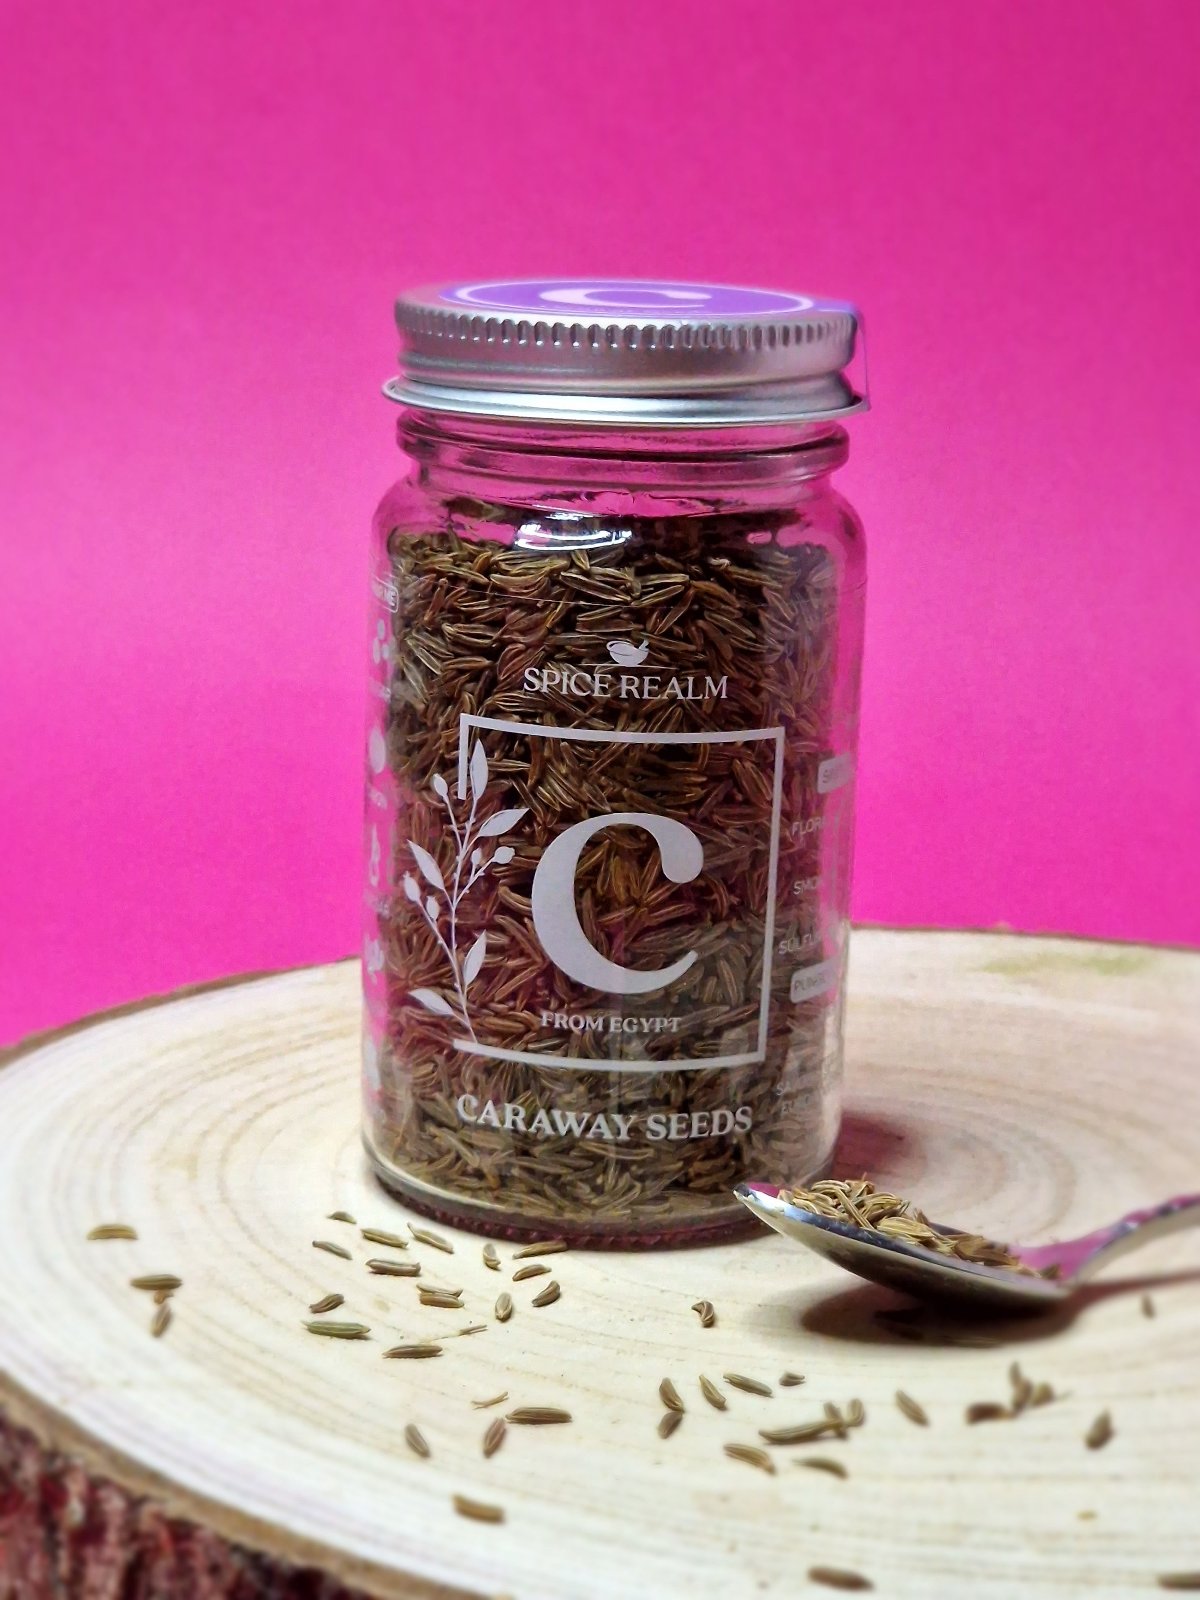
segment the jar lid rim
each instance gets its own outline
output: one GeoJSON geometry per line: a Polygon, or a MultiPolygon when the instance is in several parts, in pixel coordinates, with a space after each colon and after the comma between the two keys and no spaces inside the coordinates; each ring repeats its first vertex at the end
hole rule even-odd
{"type": "Polygon", "coordinates": [[[418,408],[486,415],[610,424],[674,426],[826,419],[866,408],[865,381],[857,387],[848,372],[861,346],[862,314],[849,302],[773,290],[635,280],[561,279],[444,286],[407,291],[396,302],[396,321],[401,337],[400,376],[384,387],[389,397],[418,408]]]}

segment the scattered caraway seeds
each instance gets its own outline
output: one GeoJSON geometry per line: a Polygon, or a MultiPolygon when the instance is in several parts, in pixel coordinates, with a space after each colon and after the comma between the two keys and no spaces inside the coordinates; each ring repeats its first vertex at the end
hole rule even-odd
{"type": "Polygon", "coordinates": [[[569,1246],[565,1239],[556,1238],[527,1244],[514,1251],[514,1259],[520,1259],[549,1254],[560,1253],[568,1250],[569,1246]]]}
{"type": "MultiPolygon", "coordinates": [[[[443,1352],[440,1344],[431,1342],[399,1345],[384,1352],[384,1359],[426,1359],[441,1356],[443,1352]]],[[[316,1330],[325,1325],[319,1324],[308,1324],[316,1330]]]]}
{"type": "Polygon", "coordinates": [[[452,1336],[457,1337],[462,1337],[474,1335],[487,1331],[487,1324],[473,1324],[459,1330],[452,1336]]]}
{"type": "Polygon", "coordinates": [[[780,1387],[789,1387],[801,1385],[806,1381],[804,1375],[789,1371],[784,1373],[779,1380],[780,1387]]]}
{"type": "Polygon", "coordinates": [[[669,1376],[660,1382],[658,1393],[664,1405],[668,1410],[683,1413],[685,1409],[684,1404],[669,1376]]]}
{"type": "Polygon", "coordinates": [[[344,1296],[337,1293],[330,1293],[309,1306],[310,1313],[315,1314],[325,1313],[338,1308],[344,1303],[344,1296]]]}
{"type": "Polygon", "coordinates": [[[396,1234],[383,1230],[368,1228],[360,1228],[360,1234],[364,1241],[395,1249],[406,1250],[409,1244],[408,1240],[396,1234]]]}
{"type": "Polygon", "coordinates": [[[774,1462],[767,1452],[759,1447],[734,1443],[724,1445],[724,1452],[728,1457],[756,1467],[773,1475],[776,1470],[774,1462]]]}
{"type": "Polygon", "coordinates": [[[431,1454],[430,1448],[423,1434],[416,1425],[409,1423],[404,1430],[405,1442],[414,1453],[423,1458],[429,1458],[431,1454]]]}
{"type": "Polygon", "coordinates": [[[169,1274],[150,1274],[137,1277],[130,1280],[130,1284],[134,1289],[149,1291],[167,1290],[172,1291],[179,1289],[182,1285],[182,1280],[176,1276],[169,1274]]]}
{"type": "Polygon", "coordinates": [[[860,1399],[852,1399],[847,1406],[844,1419],[849,1427],[858,1427],[864,1425],[866,1418],[865,1409],[860,1399]]]}
{"type": "Polygon", "coordinates": [[[370,1328],[360,1323],[329,1321],[308,1321],[303,1324],[308,1331],[316,1335],[329,1338],[349,1340],[361,1340],[369,1338],[370,1328]]]}
{"type": "Polygon", "coordinates": [[[504,1291],[496,1300],[494,1311],[496,1320],[502,1323],[508,1321],[512,1315],[514,1306],[511,1295],[504,1291]]]}
{"type": "Polygon", "coordinates": [[[518,1282],[549,1273],[551,1269],[543,1263],[534,1263],[519,1269],[513,1273],[513,1282],[518,1282]]]}
{"type": "Polygon", "coordinates": [[[1045,1382],[1039,1381],[1033,1385],[1030,1397],[1029,1404],[1033,1409],[1052,1402],[1056,1397],[1055,1391],[1051,1385],[1045,1382]]]}
{"type": "Polygon", "coordinates": [[[1082,1510],[1077,1514],[1078,1520],[1089,1521],[1096,1519],[1097,1513],[1093,1510],[1082,1510]]]}
{"type": "Polygon", "coordinates": [[[472,1520],[494,1524],[503,1523],[505,1519],[505,1512],[502,1507],[477,1501],[461,1495],[454,1495],[452,1503],[456,1513],[472,1520]]]}
{"type": "Polygon", "coordinates": [[[568,1423],[572,1421],[571,1412],[555,1407],[521,1407],[507,1413],[507,1421],[515,1425],[544,1425],[568,1423]]]}
{"type": "Polygon", "coordinates": [[[161,1305],[171,1298],[175,1292],[173,1289],[158,1289],[153,1292],[153,1300],[156,1305],[161,1305]]]}
{"type": "Polygon", "coordinates": [[[428,1289],[422,1289],[420,1293],[420,1303],[425,1306],[444,1309],[462,1310],[463,1306],[460,1294],[452,1294],[443,1291],[428,1289]]]}
{"type": "Polygon", "coordinates": [[[409,1224],[409,1230],[413,1240],[447,1253],[454,1253],[454,1245],[442,1236],[428,1230],[409,1224]]]}
{"type": "Polygon", "coordinates": [[[349,1213],[343,1210],[338,1210],[328,1214],[327,1220],[332,1220],[353,1225],[356,1225],[356,1219],[349,1213]]]}
{"type": "Polygon", "coordinates": [[[490,1408],[505,1401],[509,1398],[509,1392],[505,1391],[500,1394],[485,1400],[474,1400],[470,1403],[474,1409],[485,1409],[490,1408]]]}
{"type": "Polygon", "coordinates": [[[848,1435],[848,1428],[847,1421],[839,1407],[831,1402],[826,1402],[823,1407],[824,1414],[830,1425],[832,1430],[838,1438],[845,1439],[848,1435]]]}
{"type": "Polygon", "coordinates": [[[841,1436],[845,1437],[844,1426],[826,1417],[809,1423],[786,1428],[766,1430],[759,1430],[759,1436],[767,1443],[778,1445],[802,1444],[825,1438],[841,1429],[841,1436]]]}
{"type": "Polygon", "coordinates": [[[151,1332],[154,1337],[161,1337],[171,1322],[172,1316],[171,1305],[166,1301],[162,1301],[157,1309],[151,1325],[151,1332]]]}
{"type": "MultiPolygon", "coordinates": [[[[1144,1317],[1153,1319],[1156,1315],[1156,1307],[1151,1295],[1147,1293],[1142,1296],[1141,1301],[1141,1310],[1144,1317]]],[[[119,1235],[123,1237],[126,1235],[119,1235]]]]}
{"type": "Polygon", "coordinates": [[[662,1439],[669,1438],[684,1419],[682,1411],[670,1409],[666,1411],[661,1417],[657,1427],[658,1436],[662,1439]]]}
{"type": "Polygon", "coordinates": [[[560,1286],[556,1280],[552,1280],[532,1301],[533,1306],[539,1308],[552,1304],[560,1298],[561,1291],[560,1286]]]}
{"type": "Polygon", "coordinates": [[[709,1404],[720,1410],[725,1410],[727,1406],[726,1398],[714,1382],[704,1375],[700,1375],[699,1384],[702,1394],[709,1404]]]}
{"type": "Polygon", "coordinates": [[[343,1259],[351,1260],[352,1256],[350,1251],[344,1247],[333,1242],[322,1240],[313,1240],[312,1247],[326,1252],[343,1259]]]}
{"type": "Polygon", "coordinates": [[[496,1453],[503,1443],[507,1432],[507,1423],[503,1417],[496,1417],[489,1426],[484,1435],[482,1450],[485,1458],[489,1458],[496,1453]]]}
{"type": "Polygon", "coordinates": [[[995,1402],[976,1402],[967,1407],[965,1413],[965,1421],[969,1424],[975,1424],[989,1421],[1009,1419],[1012,1414],[1008,1407],[995,1402]]]}
{"type": "Polygon", "coordinates": [[[1014,1361],[1010,1366],[1009,1375],[1012,1392],[1012,1408],[1014,1415],[1018,1415],[1028,1407],[1033,1397],[1034,1384],[1022,1371],[1018,1362],[1014,1361]]]}
{"type": "Polygon", "coordinates": [[[840,1462],[828,1457],[805,1457],[795,1461],[795,1465],[824,1472],[845,1480],[849,1476],[846,1467],[840,1462]]]}
{"type": "Polygon", "coordinates": [[[1160,1589],[1175,1591],[1200,1591],[1200,1571],[1186,1573],[1182,1572],[1175,1573],[1161,1574],[1157,1577],[1157,1584],[1160,1589]]]}
{"type": "Polygon", "coordinates": [[[1085,1436],[1085,1444],[1089,1450],[1096,1450],[1105,1446],[1115,1436],[1110,1412],[1106,1410],[1098,1415],[1085,1436]]]}
{"type": "Polygon", "coordinates": [[[88,1241],[123,1240],[137,1240],[138,1234],[134,1228],[125,1224],[101,1224],[91,1229],[86,1236],[88,1241]]]}
{"type": "Polygon", "coordinates": [[[744,1392],[766,1397],[771,1396],[773,1391],[770,1386],[758,1380],[734,1373],[727,1372],[723,1374],[725,1381],[733,1387],[744,1392]]]}
{"type": "Polygon", "coordinates": [[[371,1258],[366,1263],[367,1267],[370,1272],[377,1275],[404,1277],[418,1277],[421,1272],[420,1262],[394,1261],[382,1258],[371,1258]]]}
{"type": "Polygon", "coordinates": [[[905,1417],[915,1424],[922,1426],[928,1426],[929,1418],[923,1407],[915,1400],[902,1390],[897,1390],[895,1396],[896,1404],[905,1417]]]}
{"type": "Polygon", "coordinates": [[[849,1570],[823,1566],[814,1566],[809,1569],[807,1575],[810,1582],[843,1591],[866,1591],[875,1589],[873,1583],[862,1574],[849,1570]]]}
{"type": "Polygon", "coordinates": [[[501,1264],[498,1249],[494,1243],[490,1241],[484,1245],[482,1254],[485,1266],[492,1270],[499,1271],[501,1264]]]}
{"type": "Polygon", "coordinates": [[[703,1328],[711,1328],[715,1323],[716,1319],[714,1307],[709,1300],[699,1300],[692,1305],[692,1309],[699,1315],[700,1323],[703,1328]]]}

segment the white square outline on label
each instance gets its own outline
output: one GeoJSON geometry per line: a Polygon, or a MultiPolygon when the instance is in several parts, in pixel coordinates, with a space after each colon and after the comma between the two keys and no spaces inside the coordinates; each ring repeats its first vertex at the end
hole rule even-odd
{"type": "Polygon", "coordinates": [[[603,1060],[508,1050],[461,1038],[451,1042],[465,1053],[524,1064],[589,1072],[678,1071],[736,1067],[765,1061],[773,954],[782,799],[784,730],[782,726],[703,733],[654,733],[622,732],[495,719],[473,714],[460,714],[458,781],[460,794],[466,789],[471,728],[535,737],[559,738],[584,742],[634,744],[713,744],[773,740],[775,747],[769,870],[758,1039],[757,1050],[736,1055],[688,1059],[677,1064],[670,1060],[603,1060]]]}

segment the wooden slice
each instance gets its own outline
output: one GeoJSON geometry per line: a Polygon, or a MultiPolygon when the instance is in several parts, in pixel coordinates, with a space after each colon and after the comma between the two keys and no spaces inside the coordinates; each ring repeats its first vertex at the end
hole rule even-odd
{"type": "MultiPolygon", "coordinates": [[[[774,1235],[730,1247],[645,1255],[572,1252],[550,1258],[562,1297],[534,1310],[545,1276],[513,1284],[512,1245],[501,1244],[502,1272],[484,1267],[481,1239],[450,1231],[454,1256],[411,1243],[422,1279],[372,1275],[365,1261],[389,1252],[326,1214],[344,1208],[366,1226],[406,1233],[406,1212],[368,1176],[357,1136],[357,969],[349,964],[232,984],[99,1020],[15,1052],[0,1074],[0,1597],[318,1596],[714,1597],[812,1594],[809,1567],[856,1569],[892,1598],[1124,1596],[1153,1589],[1157,1573],[1200,1567],[1195,1497],[1200,1471],[1200,1230],[1124,1259],[1072,1315],[993,1328],[963,1344],[956,1330],[881,1327],[872,1314],[893,1301],[774,1235]],[[725,1451],[859,1398],[868,1420],[846,1440],[768,1449],[774,1475],[725,1451]],[[1012,1420],[965,1424],[968,1404],[1007,1400],[1012,1359],[1064,1397],[1012,1420]],[[370,1326],[363,1341],[324,1340],[305,1331],[309,1304],[334,1291],[346,1297],[331,1317],[370,1326]],[[543,1405],[571,1411],[568,1425],[511,1426],[487,1459],[483,1435],[500,1413],[543,1405]],[[153,1296],[130,1279],[161,1272],[182,1278],[165,1334],[152,1338],[153,1296]],[[385,1350],[477,1324],[487,1332],[447,1339],[436,1359],[383,1360],[385,1350]],[[661,1380],[670,1377],[686,1409],[681,1424],[662,1439],[661,1380]],[[420,1305],[417,1286],[462,1287],[463,1311],[420,1305]],[[503,1523],[469,1520],[455,1512],[454,1496],[504,1509],[503,1523]],[[138,1240],[87,1241],[90,1228],[131,1223],[138,1240]],[[1083,1437],[1107,1409],[1115,1436],[1093,1451],[1083,1437]],[[797,1466],[810,1454],[837,1458],[848,1478],[797,1466]],[[727,1371],[770,1383],[769,1399],[729,1385],[727,1371]],[[901,1414],[897,1388],[928,1412],[927,1428],[901,1414]],[[723,1412],[700,1395],[701,1372],[727,1397],[723,1412]],[[347,1246],[351,1261],[312,1248],[314,1238],[347,1246]],[[502,1325],[491,1310],[505,1290],[516,1308],[502,1325]],[[1141,1278],[1153,1283],[1154,1318],[1143,1314],[1141,1278]],[[717,1314],[707,1329],[691,1305],[705,1298],[717,1314]],[[471,1406],[505,1390],[509,1401],[489,1411],[471,1406]],[[780,1388],[788,1369],[808,1382],[780,1388]]],[[[862,932],[855,937],[850,1014],[849,1109],[840,1165],[917,1198],[933,1216],[1025,1243],[1085,1231],[1132,1207],[1200,1186],[1200,955],[989,935],[862,932]]]]}

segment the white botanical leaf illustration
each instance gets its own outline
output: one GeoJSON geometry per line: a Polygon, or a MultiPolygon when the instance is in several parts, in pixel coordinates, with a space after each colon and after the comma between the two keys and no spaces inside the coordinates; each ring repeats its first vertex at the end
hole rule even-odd
{"type": "Polygon", "coordinates": [[[480,835],[491,837],[505,833],[511,828],[526,814],[527,808],[519,807],[500,811],[486,820],[481,826],[479,830],[480,835]]]}
{"type": "Polygon", "coordinates": [[[464,989],[468,988],[481,969],[485,957],[487,941],[486,931],[480,933],[468,952],[463,964],[463,985],[464,989]]]}
{"type": "Polygon", "coordinates": [[[497,864],[503,865],[512,860],[515,852],[513,848],[509,846],[500,846],[495,850],[492,860],[497,864]]]}
{"type": "Polygon", "coordinates": [[[403,886],[406,897],[414,903],[420,903],[421,897],[421,891],[416,879],[412,873],[405,873],[403,879],[403,886]]]}
{"type": "Polygon", "coordinates": [[[481,848],[476,847],[471,853],[470,861],[473,868],[478,868],[481,864],[483,860],[483,852],[481,848]]]}
{"type": "Polygon", "coordinates": [[[423,988],[418,988],[410,992],[412,997],[428,1010],[441,1015],[454,1016],[455,1012],[453,1007],[440,995],[434,991],[423,988]]]}
{"type": "Polygon", "coordinates": [[[482,742],[477,740],[472,751],[470,762],[470,776],[473,796],[477,800],[482,796],[486,788],[488,779],[488,764],[482,742]]]}
{"type": "Polygon", "coordinates": [[[426,898],[425,909],[428,915],[436,921],[439,915],[441,907],[440,904],[434,896],[431,895],[426,898]]]}
{"type": "Polygon", "coordinates": [[[432,777],[432,786],[436,794],[445,802],[448,798],[448,786],[444,777],[439,774],[432,777]]]}
{"type": "Polygon", "coordinates": [[[439,889],[444,889],[444,881],[438,865],[429,852],[414,842],[410,841],[410,849],[422,873],[428,882],[439,889]]]}

